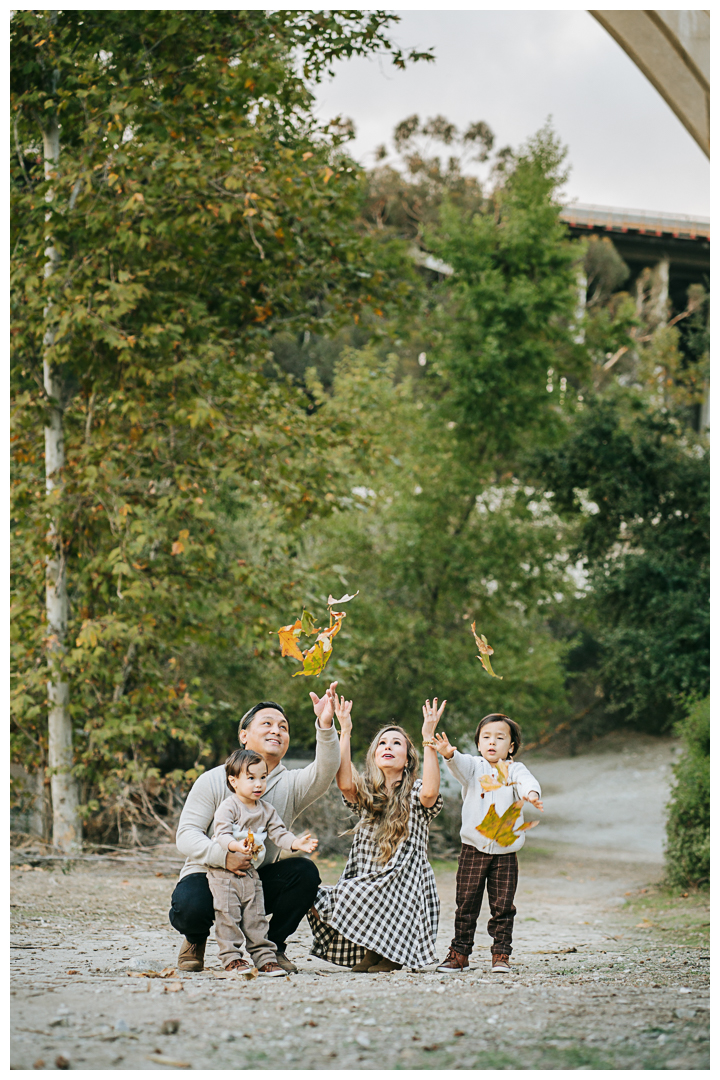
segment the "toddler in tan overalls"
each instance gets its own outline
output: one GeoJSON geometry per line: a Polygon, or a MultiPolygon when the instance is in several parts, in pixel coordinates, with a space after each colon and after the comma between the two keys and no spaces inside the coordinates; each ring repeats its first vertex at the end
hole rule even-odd
{"type": "Polygon", "coordinates": [[[267,976],[284,976],[285,972],[276,961],[276,946],[268,937],[269,920],[265,914],[262,886],[257,870],[265,855],[264,841],[267,836],[283,850],[313,852],[319,842],[308,834],[298,838],[286,828],[276,809],[261,800],[266,788],[268,771],[266,762],[259,754],[245,748],[234,752],[226,762],[227,783],[233,794],[223,801],[215,813],[213,839],[227,851],[251,855],[251,864],[241,877],[226,869],[208,867],[207,877],[215,909],[215,932],[221,962],[227,970],[250,970],[250,965],[243,957],[241,948],[246,947],[259,974],[267,976]]]}

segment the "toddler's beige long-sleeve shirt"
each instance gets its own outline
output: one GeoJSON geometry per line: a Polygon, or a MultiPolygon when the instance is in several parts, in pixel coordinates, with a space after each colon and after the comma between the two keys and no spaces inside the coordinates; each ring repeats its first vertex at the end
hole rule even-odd
{"type": "MultiPolygon", "coordinates": [[[[213,820],[217,809],[229,794],[225,766],[220,765],[202,774],[191,788],[182,811],[176,835],[176,845],[186,860],[180,874],[180,879],[190,874],[207,872],[208,866],[225,867],[226,850],[212,838],[213,820]]],[[[334,727],[322,728],[316,723],[316,759],[304,769],[289,770],[280,762],[269,775],[266,790],[262,801],[274,806],[285,825],[290,828],[294,820],[310,805],[325,793],[334,779],[340,765],[340,752],[338,734],[334,727]]],[[[280,849],[268,838],[264,862],[274,862],[280,857],[280,849]]]]}

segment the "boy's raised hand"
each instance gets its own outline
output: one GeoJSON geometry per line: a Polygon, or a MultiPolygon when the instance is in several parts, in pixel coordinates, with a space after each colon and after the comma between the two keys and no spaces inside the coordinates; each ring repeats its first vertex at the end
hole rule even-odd
{"type": "Polygon", "coordinates": [[[318,839],[313,837],[307,832],[293,842],[293,850],[297,851],[298,850],[308,853],[315,851],[318,846],[318,839]]]}
{"type": "Polygon", "coordinates": [[[437,698],[434,698],[432,706],[428,698],[423,706],[423,716],[422,737],[424,741],[434,739],[436,726],[445,709],[446,703],[445,699],[438,708],[437,698]]]}
{"type": "Polygon", "coordinates": [[[543,811],[543,804],[540,798],[539,793],[535,791],[531,791],[528,795],[523,797],[523,801],[527,801],[534,805],[538,810],[543,811]]]}
{"type": "Polygon", "coordinates": [[[436,751],[442,755],[446,759],[450,759],[454,754],[457,748],[451,745],[449,740],[446,734],[443,731],[442,734],[436,734],[434,738],[434,743],[436,751]]]}
{"type": "Polygon", "coordinates": [[[335,714],[340,724],[340,734],[350,734],[352,727],[351,713],[353,704],[352,700],[346,701],[344,696],[340,695],[339,703],[336,704],[335,710],[335,714]]]}

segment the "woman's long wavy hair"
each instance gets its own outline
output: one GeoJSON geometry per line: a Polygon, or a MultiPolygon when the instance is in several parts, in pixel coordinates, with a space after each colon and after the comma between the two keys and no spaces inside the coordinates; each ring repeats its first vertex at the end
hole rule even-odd
{"type": "Polygon", "coordinates": [[[390,724],[379,730],[368,749],[364,773],[360,775],[353,765],[352,773],[357,792],[357,801],[363,815],[353,831],[361,827],[370,825],[374,831],[374,835],[379,847],[381,864],[386,864],[407,835],[410,810],[410,794],[418,773],[419,755],[408,734],[400,725],[390,724]],[[407,762],[400,782],[389,793],[385,788],[385,776],[376,763],[375,757],[380,738],[389,731],[397,731],[405,738],[407,746],[407,762]]]}

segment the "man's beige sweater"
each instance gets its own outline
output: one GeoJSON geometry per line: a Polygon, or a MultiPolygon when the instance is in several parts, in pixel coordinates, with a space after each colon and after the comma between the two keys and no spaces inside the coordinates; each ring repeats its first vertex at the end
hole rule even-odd
{"type": "MultiPolygon", "coordinates": [[[[202,774],[192,787],[182,811],[176,835],[176,845],[186,860],[179,878],[195,873],[205,873],[209,867],[225,867],[226,850],[212,838],[214,814],[230,793],[227,783],[225,765],[220,765],[202,774]]],[[[316,721],[316,756],[314,761],[303,769],[289,770],[280,762],[269,775],[263,801],[274,806],[286,827],[290,830],[295,819],[309,806],[328,790],[340,767],[340,751],[338,735],[334,727],[320,728],[316,721]]],[[[280,849],[267,837],[264,863],[274,862],[280,857],[280,849]]]]}

